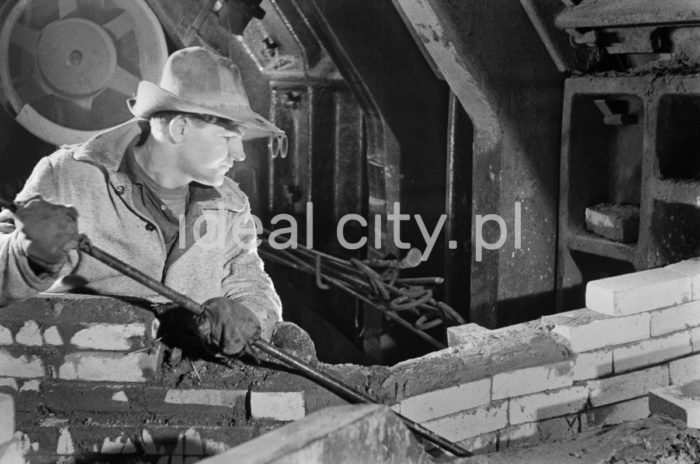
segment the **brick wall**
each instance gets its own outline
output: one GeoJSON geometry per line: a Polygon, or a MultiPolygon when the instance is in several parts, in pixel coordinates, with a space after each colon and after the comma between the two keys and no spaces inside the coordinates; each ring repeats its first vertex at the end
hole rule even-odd
{"type": "Polygon", "coordinates": [[[518,444],[565,438],[592,427],[612,425],[649,416],[648,392],[659,387],[680,384],[700,377],[700,257],[660,269],[649,270],[592,282],[587,287],[587,308],[544,317],[540,320],[491,331],[472,324],[447,329],[451,348],[393,366],[391,381],[398,392],[396,410],[435,431],[476,451],[490,451],[518,444]]]}
{"type": "MultiPolygon", "coordinates": [[[[616,424],[649,415],[648,391],[662,386],[680,384],[700,376],[700,258],[667,267],[593,282],[589,286],[589,307],[493,331],[471,324],[449,329],[450,348],[389,367],[317,364],[322,369],[440,434],[477,452],[572,436],[588,428],[616,424]]],[[[53,462],[66,456],[130,454],[155,463],[166,457],[171,463],[192,462],[232,447],[312,412],[344,401],[308,380],[280,368],[235,360],[225,365],[204,361],[157,340],[159,323],[145,305],[92,296],[42,296],[0,310],[0,392],[11,395],[15,412],[14,438],[31,462],[53,462]]]]}

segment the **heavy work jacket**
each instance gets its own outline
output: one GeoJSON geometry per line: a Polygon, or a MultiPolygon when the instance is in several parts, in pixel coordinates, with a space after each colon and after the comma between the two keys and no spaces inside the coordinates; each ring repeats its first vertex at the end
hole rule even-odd
{"type": "MultiPolygon", "coordinates": [[[[194,198],[205,219],[201,238],[166,268],[167,251],[156,224],[136,208],[133,203],[134,187],[127,175],[118,171],[126,149],[141,133],[139,122],[132,121],[94,137],[83,145],[64,147],[40,161],[16,199],[21,202],[39,195],[50,202],[74,206],[79,212],[79,230],[88,236],[94,245],[134,266],[167,285],[201,303],[212,297],[223,296],[241,302],[257,314],[263,328],[263,337],[269,339],[274,323],[281,319],[281,303],[253,243],[256,238],[248,200],[235,182],[227,178],[221,187],[207,189],[207,198],[194,198]]],[[[126,295],[161,301],[154,292],[87,255],[72,250],[67,264],[57,274],[37,276],[31,270],[21,248],[10,214],[6,210],[0,216],[0,306],[29,297],[42,291],[61,292],[81,288],[107,295],[126,295]]]]}

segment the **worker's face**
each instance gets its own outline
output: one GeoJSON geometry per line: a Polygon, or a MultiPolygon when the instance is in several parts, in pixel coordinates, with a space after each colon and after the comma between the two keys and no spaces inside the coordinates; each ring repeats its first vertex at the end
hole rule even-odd
{"type": "Polygon", "coordinates": [[[194,181],[204,185],[217,187],[222,185],[226,174],[232,168],[235,161],[243,161],[245,157],[242,141],[243,132],[241,128],[231,125],[224,125],[202,122],[196,123],[190,120],[187,125],[186,132],[179,145],[179,159],[181,171],[194,181]]]}

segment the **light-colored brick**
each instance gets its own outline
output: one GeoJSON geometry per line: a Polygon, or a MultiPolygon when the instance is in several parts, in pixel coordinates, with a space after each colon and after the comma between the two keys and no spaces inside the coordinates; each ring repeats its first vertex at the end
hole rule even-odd
{"type": "Polygon", "coordinates": [[[250,413],[253,418],[265,418],[283,421],[291,421],[303,418],[306,414],[306,408],[304,392],[266,392],[250,391],[250,413]]]}
{"type": "Polygon", "coordinates": [[[591,409],[586,413],[587,417],[587,423],[589,427],[599,427],[615,425],[648,417],[650,412],[649,407],[649,401],[647,396],[591,409]]]}
{"type": "Polygon", "coordinates": [[[36,322],[31,320],[25,322],[22,328],[18,332],[15,337],[16,343],[29,346],[43,346],[43,340],[40,328],[36,322]]]}
{"type": "Polygon", "coordinates": [[[111,398],[112,401],[128,403],[130,401],[129,400],[126,394],[123,390],[114,393],[111,398]]]}
{"type": "Polygon", "coordinates": [[[57,327],[53,326],[45,330],[43,335],[44,341],[47,345],[62,346],[64,342],[61,336],[57,327]]]}
{"type": "Polygon", "coordinates": [[[511,398],[509,409],[509,421],[511,425],[514,425],[567,415],[572,413],[581,411],[587,403],[588,397],[588,389],[583,386],[575,386],[544,393],[535,394],[516,398],[511,398]]]}
{"type": "Polygon", "coordinates": [[[670,373],[670,383],[676,385],[686,383],[692,380],[700,379],[700,354],[696,354],[688,357],[673,361],[669,363],[670,373]]]}
{"type": "Polygon", "coordinates": [[[675,272],[664,269],[652,269],[588,282],[586,289],[586,307],[598,312],[612,316],[623,316],[671,306],[691,301],[691,279],[675,272]]]}
{"type": "Polygon", "coordinates": [[[497,400],[571,386],[573,382],[573,372],[572,374],[573,361],[565,361],[549,365],[526,368],[494,375],[493,379],[492,394],[492,400],[497,400]]]}
{"type": "Polygon", "coordinates": [[[25,378],[36,378],[44,376],[44,366],[40,358],[33,356],[28,357],[24,355],[17,357],[12,356],[10,353],[4,350],[0,350],[0,376],[6,377],[25,378]]]}
{"type": "Polygon", "coordinates": [[[695,300],[700,300],[700,257],[695,257],[695,258],[687,260],[667,266],[665,268],[691,278],[692,284],[692,298],[695,300]]]}
{"type": "Polygon", "coordinates": [[[572,351],[576,353],[591,351],[616,345],[650,338],[650,317],[648,312],[625,317],[611,317],[585,308],[555,315],[543,317],[541,323],[548,329],[569,341],[572,351]]]}
{"type": "Polygon", "coordinates": [[[247,390],[223,390],[207,389],[179,390],[171,389],[166,392],[165,402],[173,404],[194,404],[214,406],[234,407],[237,402],[244,401],[247,394],[247,390]]]}
{"type": "Polygon", "coordinates": [[[66,355],[63,363],[59,369],[59,378],[67,380],[105,381],[122,382],[143,382],[147,380],[147,373],[156,371],[157,355],[143,352],[137,352],[125,354],[119,353],[80,352],[66,355]]]}
{"type": "Polygon", "coordinates": [[[132,343],[129,339],[133,337],[145,337],[147,327],[142,323],[133,323],[131,324],[92,324],[86,328],[78,331],[71,339],[70,343],[80,348],[86,349],[103,350],[128,350],[132,348],[132,343]]]}
{"type": "Polygon", "coordinates": [[[425,421],[488,404],[490,401],[491,379],[488,378],[454,387],[430,392],[405,399],[400,404],[401,414],[417,422],[425,421]]]}
{"type": "Polygon", "coordinates": [[[9,441],[14,437],[15,429],[15,408],[13,396],[8,394],[0,394],[0,443],[4,443],[9,441]]]}
{"type": "Polygon", "coordinates": [[[475,323],[469,323],[458,326],[448,327],[446,331],[447,333],[448,346],[452,347],[460,345],[466,345],[470,347],[476,346],[486,333],[487,334],[491,331],[475,323]]]}
{"type": "Polygon", "coordinates": [[[682,421],[689,427],[694,428],[700,428],[700,380],[696,380],[682,385],[672,386],[651,391],[649,395],[650,409],[652,413],[658,413],[665,414],[682,421]]]}
{"type": "Polygon", "coordinates": [[[615,373],[620,373],[655,364],[691,353],[692,349],[689,330],[634,343],[613,349],[613,364],[615,373]]]}
{"type": "Polygon", "coordinates": [[[486,433],[495,431],[505,427],[508,421],[508,402],[504,401],[462,412],[429,421],[423,424],[425,427],[449,440],[457,442],[472,437],[486,433]]]}
{"type": "Polygon", "coordinates": [[[574,361],[573,376],[574,381],[593,379],[610,375],[613,371],[613,353],[611,349],[600,350],[585,352],[577,354],[574,361]]]}
{"type": "Polygon", "coordinates": [[[646,395],[650,390],[659,387],[668,385],[669,379],[668,366],[664,365],[603,379],[588,381],[587,384],[590,394],[590,404],[595,407],[624,401],[646,395]]]}
{"type": "Polygon", "coordinates": [[[700,326],[700,301],[694,301],[669,308],[656,311],[650,312],[651,319],[650,323],[652,337],[680,331],[700,326]]]}
{"type": "Polygon", "coordinates": [[[75,449],[74,445],[73,440],[68,427],[64,427],[60,429],[59,437],[57,443],[56,455],[71,455],[75,454],[75,449]]]}
{"type": "Polygon", "coordinates": [[[104,438],[100,451],[100,453],[105,454],[135,454],[137,450],[134,444],[130,438],[123,435],[113,440],[108,437],[104,438]]]}
{"type": "Polygon", "coordinates": [[[14,343],[13,337],[11,331],[7,328],[3,326],[0,326],[0,345],[10,345],[14,343]]]}

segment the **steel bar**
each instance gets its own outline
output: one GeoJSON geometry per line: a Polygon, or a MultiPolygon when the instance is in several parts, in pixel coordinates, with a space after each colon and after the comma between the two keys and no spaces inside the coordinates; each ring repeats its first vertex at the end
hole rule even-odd
{"type": "MultiPolygon", "coordinates": [[[[421,338],[439,350],[447,347],[435,338],[417,328],[400,316],[368,298],[351,288],[339,279],[329,276],[324,276],[325,281],[384,314],[388,318],[400,325],[412,333],[421,338]]],[[[315,274],[315,269],[308,263],[290,253],[286,252],[282,254],[294,264],[293,268],[297,269],[301,268],[310,274],[315,274]]],[[[271,255],[273,253],[263,252],[263,255],[271,255]]],[[[285,258],[281,258],[276,261],[280,262],[285,258]]]]}
{"type": "MultiPolygon", "coordinates": [[[[141,284],[157,292],[180,306],[197,314],[201,314],[202,309],[195,301],[157,281],[153,278],[113,256],[92,245],[87,237],[82,236],[78,248],[85,253],[126,275],[141,284]]],[[[352,402],[378,404],[374,399],[358,391],[327,374],[320,371],[294,356],[276,347],[264,340],[259,339],[252,342],[252,346],[266,353],[341,396],[352,402]]],[[[466,449],[438,435],[412,420],[401,415],[397,414],[412,431],[425,439],[457,456],[468,456],[472,455],[466,449]]]]}
{"type": "Polygon", "coordinates": [[[184,295],[175,291],[139,270],[115,257],[92,245],[88,238],[82,234],[79,243],[78,248],[87,254],[147,287],[164,296],[178,305],[196,314],[201,314],[203,309],[195,301],[184,295]]]}

